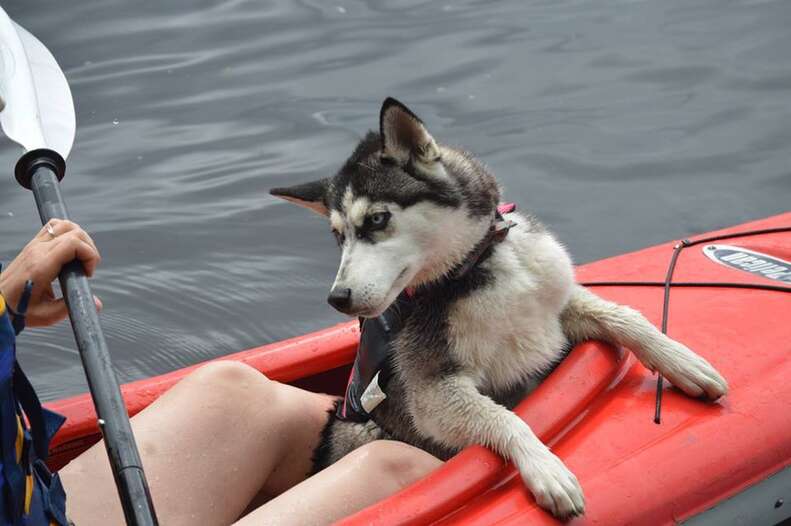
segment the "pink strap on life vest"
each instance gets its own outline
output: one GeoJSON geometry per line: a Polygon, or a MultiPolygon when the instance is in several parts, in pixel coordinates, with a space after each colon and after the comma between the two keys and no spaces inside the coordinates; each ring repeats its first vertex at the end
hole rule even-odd
{"type": "Polygon", "coordinates": [[[516,204],[514,203],[503,203],[499,205],[498,204],[497,211],[501,214],[506,214],[514,212],[516,209],[516,204]]]}

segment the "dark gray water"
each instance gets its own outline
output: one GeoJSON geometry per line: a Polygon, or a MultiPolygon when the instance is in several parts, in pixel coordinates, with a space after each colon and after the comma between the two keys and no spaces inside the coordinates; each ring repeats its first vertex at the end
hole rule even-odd
{"type": "MultiPolygon", "coordinates": [[[[128,2],[3,0],[7,12],[49,46],[69,78],[77,106],[78,134],[63,189],[74,218],[93,234],[105,258],[93,285],[105,304],[103,323],[122,382],[157,374],[196,362],[317,329],[343,320],[324,301],[339,255],[322,220],[267,196],[268,187],[326,176],[338,168],[364,130],[377,126],[378,107],[385,96],[393,95],[414,107],[441,141],[465,146],[480,155],[504,183],[507,199],[535,212],[561,236],[579,263],[790,209],[791,189],[791,1],[506,1],[500,2],[208,1],[128,2]]],[[[46,400],[84,391],[85,384],[68,326],[27,332],[19,339],[22,361],[46,400]]],[[[10,173],[19,150],[3,142],[0,155],[0,259],[8,260],[39,228],[31,196],[16,185],[10,173]]]]}

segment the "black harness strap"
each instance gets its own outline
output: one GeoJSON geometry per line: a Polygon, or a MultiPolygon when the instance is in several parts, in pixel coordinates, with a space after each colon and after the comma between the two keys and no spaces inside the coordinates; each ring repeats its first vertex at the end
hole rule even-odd
{"type": "Polygon", "coordinates": [[[465,275],[476,265],[480,262],[483,255],[492,245],[502,242],[506,237],[509,231],[516,223],[505,219],[498,209],[496,210],[494,219],[487,233],[459,267],[452,272],[451,279],[457,279],[465,275]]]}
{"type": "Polygon", "coordinates": [[[369,411],[385,398],[384,390],[392,374],[392,365],[390,361],[391,342],[400,331],[405,321],[411,313],[413,305],[411,298],[402,293],[397,299],[383,314],[376,318],[360,319],[360,341],[344,398],[337,408],[336,414],[339,419],[364,422],[370,419],[369,411]],[[379,399],[375,399],[378,393],[379,399]]]}

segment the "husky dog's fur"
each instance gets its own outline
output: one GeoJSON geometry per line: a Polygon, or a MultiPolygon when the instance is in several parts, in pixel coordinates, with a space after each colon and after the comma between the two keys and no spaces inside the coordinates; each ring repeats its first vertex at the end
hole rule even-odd
{"type": "Polygon", "coordinates": [[[516,223],[503,242],[489,247],[476,265],[459,277],[454,274],[483,241],[494,219],[501,192],[493,176],[469,153],[437,143],[417,116],[399,102],[388,98],[381,108],[379,133],[369,132],[334,178],[271,191],[275,195],[326,215],[342,249],[341,262],[329,301],[341,311],[354,316],[377,317],[407,288],[414,290],[414,309],[392,345],[393,377],[387,387],[387,398],[372,411],[373,420],[363,424],[332,419],[325,430],[315,459],[320,469],[365,443],[384,436],[405,441],[446,459],[470,444],[486,445],[514,463],[539,504],[560,518],[584,513],[583,492],[576,478],[510,408],[561,359],[568,346],[587,339],[601,339],[630,349],[650,370],[658,371],[688,395],[715,399],[727,393],[727,384],[712,366],[680,343],[664,336],[636,310],[606,301],[575,283],[572,263],[564,247],[534,218],[526,214],[508,214],[516,223]]]}

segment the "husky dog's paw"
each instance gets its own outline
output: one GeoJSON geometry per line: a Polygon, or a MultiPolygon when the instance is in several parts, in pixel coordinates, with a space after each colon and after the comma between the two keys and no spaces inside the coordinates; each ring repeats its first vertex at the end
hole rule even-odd
{"type": "Polygon", "coordinates": [[[691,397],[705,397],[711,400],[715,400],[727,394],[728,385],[725,379],[704,359],[679,342],[666,338],[663,343],[661,352],[657,352],[652,368],[667,378],[674,385],[691,397]]]}
{"type": "Polygon", "coordinates": [[[544,446],[542,450],[534,450],[530,453],[526,452],[513,459],[526,485],[530,490],[539,505],[550,512],[556,517],[563,520],[583,514],[585,509],[584,495],[580,485],[574,474],[563,464],[561,460],[544,446]]]}

